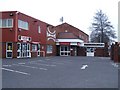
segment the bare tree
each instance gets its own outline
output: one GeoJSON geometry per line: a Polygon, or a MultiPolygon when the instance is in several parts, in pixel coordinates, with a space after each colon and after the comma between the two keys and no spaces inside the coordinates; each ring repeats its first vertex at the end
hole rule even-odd
{"type": "Polygon", "coordinates": [[[113,39],[117,38],[116,35],[113,25],[112,26],[110,21],[109,21],[107,16],[105,16],[107,15],[103,13],[102,10],[98,10],[100,11],[97,11],[96,15],[94,16],[94,20],[91,27],[90,28],[92,31],[90,35],[91,41],[91,42],[95,42],[98,43],[98,42],[102,43],[109,42],[109,43],[115,41],[113,39]]]}

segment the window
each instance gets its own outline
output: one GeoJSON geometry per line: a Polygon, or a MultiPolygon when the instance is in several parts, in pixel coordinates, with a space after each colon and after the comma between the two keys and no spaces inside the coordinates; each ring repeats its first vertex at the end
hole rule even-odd
{"type": "Polygon", "coordinates": [[[7,43],[7,50],[12,50],[12,43],[7,43]]]}
{"type": "Polygon", "coordinates": [[[32,51],[37,51],[37,46],[38,45],[34,44],[32,46],[32,51]]]}
{"type": "Polygon", "coordinates": [[[52,45],[47,45],[47,53],[52,53],[52,47],[53,49],[52,45]]]}
{"type": "Polygon", "coordinates": [[[41,33],[41,29],[39,25],[38,28],[38,33],[41,33]]]}
{"type": "Polygon", "coordinates": [[[12,25],[12,19],[8,19],[8,23],[7,21],[8,25],[8,27],[11,27],[12,25]]]}
{"type": "Polygon", "coordinates": [[[6,43],[6,58],[12,58],[13,51],[11,50],[13,50],[13,46],[12,43],[6,43]]]}
{"type": "Polygon", "coordinates": [[[9,28],[13,27],[13,19],[0,19],[0,28],[9,28]]]}
{"type": "Polygon", "coordinates": [[[23,20],[18,20],[18,28],[19,28],[23,29],[28,30],[28,22],[22,21],[23,20]]]}

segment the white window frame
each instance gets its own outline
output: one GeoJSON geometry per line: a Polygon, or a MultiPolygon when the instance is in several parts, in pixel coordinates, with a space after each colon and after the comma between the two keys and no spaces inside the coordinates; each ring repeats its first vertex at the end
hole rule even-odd
{"type": "Polygon", "coordinates": [[[32,51],[35,52],[37,51],[37,44],[32,44],[32,51]]]}
{"type": "Polygon", "coordinates": [[[42,27],[38,26],[38,33],[41,33],[41,28],[42,27]]]}
{"type": "Polygon", "coordinates": [[[17,48],[17,53],[20,53],[19,57],[17,54],[17,58],[20,58],[21,56],[21,43],[18,43],[17,42],[17,46],[18,48],[18,44],[20,45],[19,49],[17,48]]]}
{"type": "Polygon", "coordinates": [[[27,21],[19,20],[18,21],[18,28],[26,30],[29,30],[29,23],[27,21]]]}
{"type": "Polygon", "coordinates": [[[53,46],[51,45],[47,45],[47,53],[53,53],[53,46]]]}
{"type": "Polygon", "coordinates": [[[13,19],[0,19],[0,28],[12,28],[13,26],[13,19]],[[5,26],[3,26],[3,20],[5,20],[6,21],[5,26]],[[11,20],[11,26],[8,25],[8,21],[11,20]]]}

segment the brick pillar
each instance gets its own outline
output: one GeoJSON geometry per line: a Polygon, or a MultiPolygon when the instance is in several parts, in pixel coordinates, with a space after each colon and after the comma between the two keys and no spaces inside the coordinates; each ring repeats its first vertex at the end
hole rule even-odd
{"type": "Polygon", "coordinates": [[[105,46],[103,51],[104,55],[104,57],[108,57],[109,56],[108,47],[109,47],[107,42],[106,44],[105,42],[105,46]]]}
{"type": "Polygon", "coordinates": [[[120,46],[119,44],[118,51],[118,61],[120,64],[120,46]]]}
{"type": "Polygon", "coordinates": [[[110,54],[111,60],[113,60],[114,54],[114,46],[113,42],[111,46],[111,50],[110,54]]]}
{"type": "Polygon", "coordinates": [[[115,42],[114,49],[114,58],[113,56],[114,62],[118,62],[118,50],[119,46],[117,42],[115,42]]]}

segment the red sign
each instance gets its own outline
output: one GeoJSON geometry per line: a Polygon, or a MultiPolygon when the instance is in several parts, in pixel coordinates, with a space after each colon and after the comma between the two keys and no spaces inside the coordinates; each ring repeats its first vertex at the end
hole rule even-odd
{"type": "Polygon", "coordinates": [[[60,42],[60,45],[70,45],[70,42],[60,42]]]}

